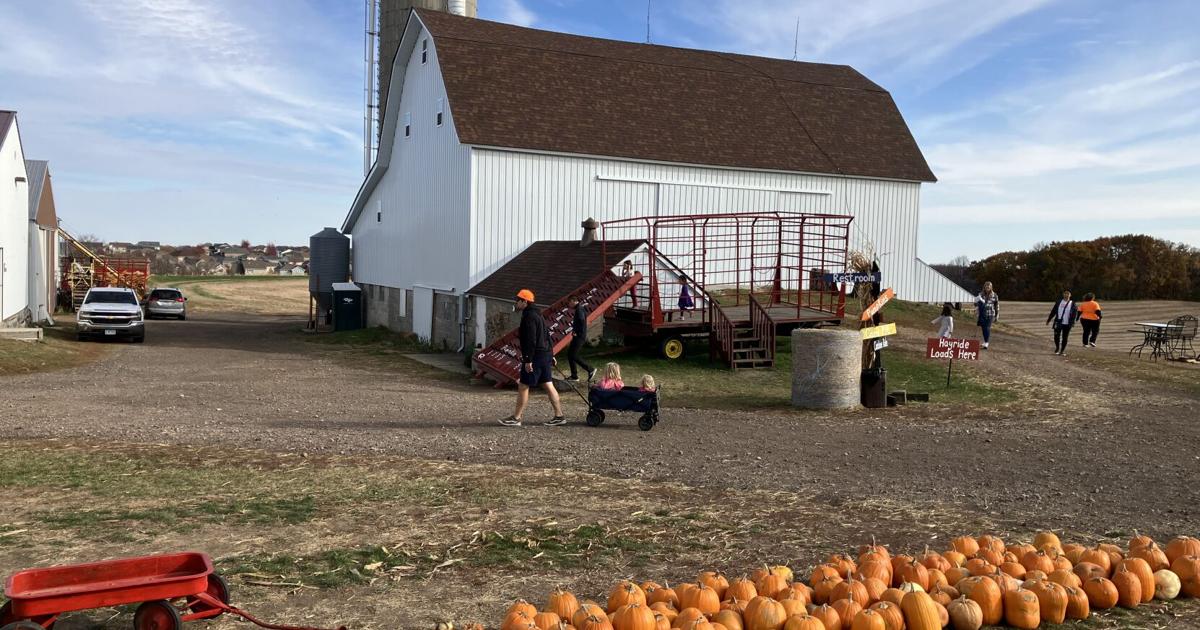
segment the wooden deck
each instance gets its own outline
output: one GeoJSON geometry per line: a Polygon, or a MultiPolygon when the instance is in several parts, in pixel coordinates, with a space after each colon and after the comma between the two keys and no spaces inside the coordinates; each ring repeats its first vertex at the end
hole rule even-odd
{"type": "MultiPolygon", "coordinates": [[[[771,317],[778,324],[789,324],[834,321],[841,319],[835,313],[802,307],[798,310],[795,306],[776,305],[767,309],[771,317]]],[[[663,311],[664,321],[655,328],[664,328],[688,330],[693,329],[707,329],[706,312],[701,308],[686,313],[679,311],[663,311]]],[[[649,327],[647,312],[639,309],[617,308],[617,319],[626,326],[627,334],[638,332],[645,334],[653,331],[639,331],[644,326],[649,327]]],[[[750,322],[749,305],[722,307],[725,313],[735,326],[740,327],[748,326],[750,322]]]]}

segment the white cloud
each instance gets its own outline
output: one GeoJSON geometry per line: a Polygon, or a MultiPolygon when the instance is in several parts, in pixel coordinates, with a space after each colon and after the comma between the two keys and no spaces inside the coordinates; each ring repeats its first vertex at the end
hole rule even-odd
{"type": "Polygon", "coordinates": [[[538,15],[523,4],[521,0],[499,0],[500,10],[500,21],[520,26],[530,27],[535,25],[539,20],[538,15]]]}

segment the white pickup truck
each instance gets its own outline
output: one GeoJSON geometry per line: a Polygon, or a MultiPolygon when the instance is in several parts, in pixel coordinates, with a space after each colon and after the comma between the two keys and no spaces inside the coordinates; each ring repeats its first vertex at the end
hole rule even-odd
{"type": "Polygon", "coordinates": [[[137,343],[144,342],[145,336],[144,315],[136,293],[132,289],[115,287],[96,287],[88,290],[77,313],[77,337],[80,341],[94,336],[107,337],[126,337],[137,343]]]}

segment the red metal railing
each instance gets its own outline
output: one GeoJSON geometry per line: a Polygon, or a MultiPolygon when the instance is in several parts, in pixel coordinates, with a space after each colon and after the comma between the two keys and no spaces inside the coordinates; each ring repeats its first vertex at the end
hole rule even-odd
{"type": "Polygon", "coordinates": [[[728,363],[731,368],[733,367],[735,329],[731,321],[715,300],[710,300],[708,309],[710,325],[710,360],[714,362],[720,360],[728,363]]]}
{"type": "Polygon", "coordinates": [[[776,347],[776,322],[771,318],[770,314],[752,294],[749,298],[749,312],[751,327],[754,335],[758,340],[767,357],[773,362],[775,357],[776,347]]]}

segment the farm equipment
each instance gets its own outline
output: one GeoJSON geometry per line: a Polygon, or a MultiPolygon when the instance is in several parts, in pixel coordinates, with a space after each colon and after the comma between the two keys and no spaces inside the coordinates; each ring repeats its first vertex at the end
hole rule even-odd
{"type": "Polygon", "coordinates": [[[225,580],[215,572],[209,555],[197,552],[179,553],[21,571],[10,576],[4,589],[8,601],[0,610],[0,630],[40,630],[52,628],[63,613],[138,603],[133,622],[134,630],[181,630],[183,622],[209,619],[228,613],[239,616],[261,627],[278,630],[317,630],[310,628],[268,624],[229,604],[229,589],[225,580]]]}
{"type": "Polygon", "coordinates": [[[128,257],[111,257],[98,255],[85,245],[60,227],[57,232],[67,241],[75,253],[62,257],[61,266],[60,303],[72,311],[77,310],[88,290],[94,287],[124,287],[132,289],[138,294],[139,300],[144,299],[148,286],[150,268],[149,261],[142,258],[128,257]]]}

